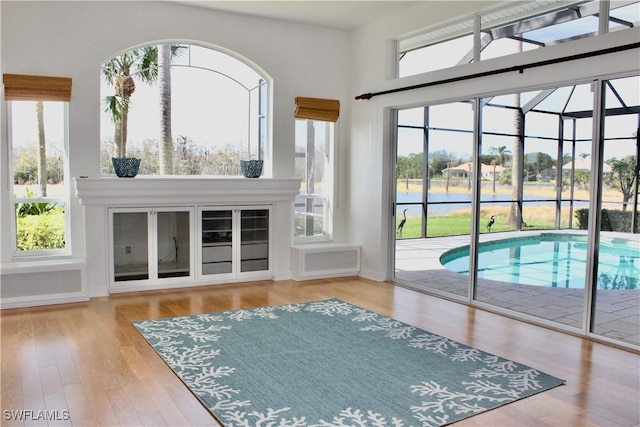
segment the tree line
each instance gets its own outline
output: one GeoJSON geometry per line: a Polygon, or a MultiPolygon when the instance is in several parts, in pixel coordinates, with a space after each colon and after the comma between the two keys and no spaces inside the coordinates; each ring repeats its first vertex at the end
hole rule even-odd
{"type": "MultiPolygon", "coordinates": [[[[637,184],[640,179],[640,164],[634,155],[628,155],[620,159],[613,157],[604,162],[611,168],[610,172],[603,174],[603,180],[605,185],[622,193],[624,211],[633,197],[637,184]]],[[[538,152],[524,155],[523,172],[522,178],[526,181],[537,181],[541,179],[541,172],[556,166],[556,160],[546,153],[538,152]]],[[[407,156],[397,156],[397,179],[424,179],[424,160],[423,153],[412,153],[407,156]]],[[[470,159],[462,159],[444,150],[429,153],[429,162],[428,166],[429,178],[443,177],[442,171],[470,161],[470,159]]],[[[512,177],[511,163],[509,161],[511,157],[505,146],[491,149],[491,154],[481,155],[480,160],[483,165],[499,165],[505,167],[499,179],[500,184],[511,185],[512,177]]],[[[575,170],[573,184],[587,188],[591,178],[588,170],[575,170]]],[[[564,165],[572,161],[571,155],[565,154],[562,161],[564,165]]],[[[589,157],[583,154],[583,158],[589,157]]]]}
{"type": "MultiPolygon", "coordinates": [[[[430,152],[428,158],[428,169],[430,178],[442,176],[442,171],[450,167],[454,167],[467,162],[471,162],[471,159],[464,159],[457,156],[444,150],[430,152]]],[[[524,156],[524,170],[523,177],[529,181],[536,181],[539,177],[541,171],[552,168],[556,166],[556,161],[549,155],[545,153],[540,152],[536,153],[529,153],[524,156]]],[[[397,177],[400,179],[404,178],[413,179],[422,179],[424,171],[423,165],[424,157],[423,153],[412,153],[406,156],[398,156],[397,161],[397,177]]],[[[490,154],[484,154],[480,156],[480,162],[485,165],[493,165],[505,167],[505,173],[502,174],[504,179],[509,180],[503,183],[510,183],[511,177],[510,170],[510,162],[511,156],[509,151],[504,146],[500,147],[492,147],[490,154]]],[[[568,154],[563,159],[563,164],[570,162],[571,158],[568,154]]]]}
{"type": "MultiPolygon", "coordinates": [[[[223,147],[204,147],[195,143],[190,137],[179,135],[171,146],[171,153],[170,157],[172,174],[177,175],[241,175],[239,160],[246,157],[237,144],[228,144],[223,147]]],[[[161,168],[158,139],[147,139],[138,144],[128,146],[128,156],[144,159],[140,166],[139,173],[143,175],[160,175],[161,168]]],[[[112,151],[104,147],[101,151],[101,170],[113,174],[113,167],[111,163],[112,151]]],[[[102,144],[103,147],[110,144],[102,144]]]]}
{"type": "Polygon", "coordinates": [[[64,178],[64,158],[63,151],[57,148],[55,144],[49,143],[49,151],[53,153],[49,155],[44,155],[39,148],[43,146],[34,141],[32,144],[14,148],[13,173],[14,184],[20,185],[31,184],[40,184],[40,192],[39,196],[46,197],[46,188],[47,184],[55,185],[63,182],[64,178]],[[41,175],[44,179],[38,179],[41,175]]]}

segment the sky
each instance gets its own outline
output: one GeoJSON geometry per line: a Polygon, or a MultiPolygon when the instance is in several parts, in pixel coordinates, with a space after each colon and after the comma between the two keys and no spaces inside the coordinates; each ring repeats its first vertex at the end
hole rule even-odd
{"type": "MultiPolygon", "coordinates": [[[[32,101],[13,101],[11,104],[11,113],[12,121],[11,132],[12,136],[11,140],[14,147],[23,147],[30,144],[36,144],[38,140],[38,129],[37,124],[36,103],[32,101]]],[[[60,150],[64,148],[64,109],[64,103],[60,102],[44,102],[44,110],[45,134],[49,151],[56,150],[60,150]]]]}

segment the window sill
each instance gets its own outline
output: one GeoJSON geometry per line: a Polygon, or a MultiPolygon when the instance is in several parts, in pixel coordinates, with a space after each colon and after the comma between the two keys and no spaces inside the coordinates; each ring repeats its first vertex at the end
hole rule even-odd
{"type": "Polygon", "coordinates": [[[323,235],[321,236],[302,236],[294,237],[294,245],[300,245],[320,243],[333,243],[333,239],[331,235],[323,235]]]}
{"type": "Polygon", "coordinates": [[[3,275],[27,273],[73,270],[84,268],[87,262],[83,259],[73,258],[45,259],[25,258],[22,259],[0,264],[0,273],[3,275]]]}

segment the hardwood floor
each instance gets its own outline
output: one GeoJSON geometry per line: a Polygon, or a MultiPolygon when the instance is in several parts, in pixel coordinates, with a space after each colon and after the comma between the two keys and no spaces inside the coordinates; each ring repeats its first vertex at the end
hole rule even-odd
{"type": "Polygon", "coordinates": [[[514,320],[392,285],[356,278],[301,282],[264,282],[115,295],[75,304],[2,311],[1,316],[1,394],[2,425],[47,425],[46,417],[58,418],[48,425],[105,426],[131,425],[210,426],[220,425],[170,370],[132,326],[131,321],[308,301],[338,297],[348,302],[566,379],[566,385],[473,417],[455,425],[464,426],[640,426],[640,355],[514,320]],[[21,413],[23,421],[15,419],[19,410],[32,411],[21,413]]]}

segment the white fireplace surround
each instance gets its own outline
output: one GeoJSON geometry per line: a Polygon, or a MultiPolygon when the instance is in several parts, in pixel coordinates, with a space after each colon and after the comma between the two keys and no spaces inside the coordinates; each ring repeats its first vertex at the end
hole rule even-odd
{"type": "MultiPolygon", "coordinates": [[[[284,280],[292,277],[291,250],[293,239],[293,202],[300,189],[300,180],[293,178],[266,178],[175,176],[170,177],[138,176],[134,178],[109,177],[74,177],[75,194],[84,209],[86,256],[86,273],[89,297],[105,296],[108,294],[109,276],[109,260],[108,209],[115,207],[183,207],[271,204],[273,219],[273,280],[284,280]]],[[[186,282],[184,286],[206,285],[210,283],[193,282],[186,282]]]]}

